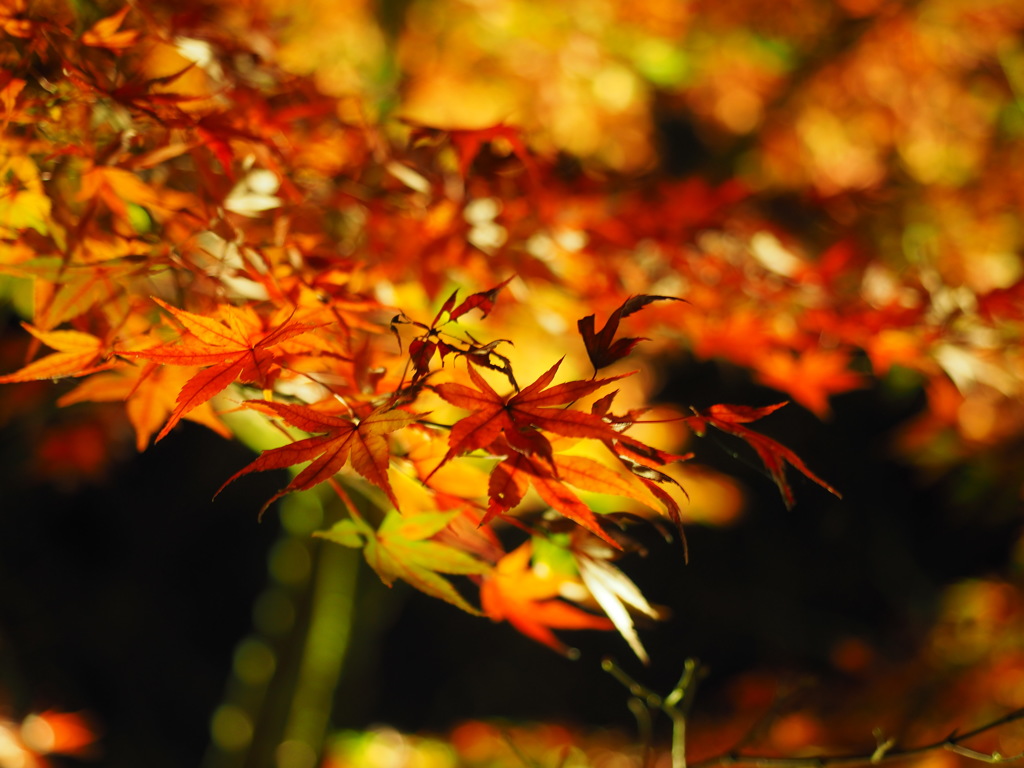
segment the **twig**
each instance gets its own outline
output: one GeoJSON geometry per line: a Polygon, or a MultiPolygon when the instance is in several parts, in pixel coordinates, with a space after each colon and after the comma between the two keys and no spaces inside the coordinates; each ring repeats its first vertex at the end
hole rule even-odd
{"type": "Polygon", "coordinates": [[[685,661],[683,674],[675,687],[663,702],[662,709],[670,718],[673,724],[672,749],[672,768],[687,768],[686,753],[686,732],[687,720],[695,698],[696,685],[702,669],[697,661],[691,658],[685,661]]]}
{"type": "Polygon", "coordinates": [[[650,710],[642,699],[632,696],[626,704],[637,721],[638,733],[638,739],[643,748],[643,754],[642,765],[648,768],[653,765],[654,752],[653,735],[653,724],[650,710]]]}
{"type": "Polygon", "coordinates": [[[695,659],[686,659],[680,680],[669,694],[663,698],[630,677],[611,658],[605,658],[602,662],[602,669],[610,674],[630,692],[635,700],[646,706],[648,712],[659,710],[665,713],[670,719],[673,725],[672,748],[672,768],[687,768],[686,755],[686,724],[695,696],[696,684],[704,670],[695,659]]]}
{"type": "Polygon", "coordinates": [[[515,742],[510,733],[507,729],[501,728],[501,734],[503,739],[516,758],[527,768],[539,768],[538,764],[523,752],[515,742]]]}
{"type": "Polygon", "coordinates": [[[932,751],[945,750],[979,762],[997,764],[1013,762],[1024,758],[1024,752],[1008,757],[997,752],[985,753],[964,746],[963,742],[971,738],[1009,723],[1024,720],[1024,708],[1020,708],[973,730],[959,735],[954,733],[943,739],[916,747],[900,749],[891,749],[892,741],[883,741],[870,753],[850,755],[799,757],[776,757],[738,754],[737,749],[690,764],[689,768],[714,768],[720,766],[755,766],[759,768],[843,768],[847,766],[874,765],[893,762],[921,755],[932,751]]]}
{"type": "Polygon", "coordinates": [[[671,768],[731,768],[737,766],[752,766],[756,768],[846,768],[852,766],[875,765],[903,760],[938,750],[944,750],[978,762],[995,765],[1024,760],[1024,752],[1008,756],[995,751],[987,754],[964,745],[965,741],[1010,723],[1024,720],[1024,707],[1014,710],[986,724],[961,734],[954,732],[941,740],[911,748],[894,749],[895,739],[883,739],[876,733],[877,745],[870,753],[827,756],[772,756],[740,754],[742,747],[749,743],[753,732],[764,723],[764,718],[727,752],[689,764],[686,757],[686,725],[693,703],[697,684],[704,670],[695,659],[687,659],[680,680],[669,694],[663,698],[633,679],[608,657],[602,661],[602,669],[610,674],[628,690],[633,697],[630,708],[636,714],[639,707],[645,707],[647,713],[660,710],[669,717],[673,725],[671,768]]]}

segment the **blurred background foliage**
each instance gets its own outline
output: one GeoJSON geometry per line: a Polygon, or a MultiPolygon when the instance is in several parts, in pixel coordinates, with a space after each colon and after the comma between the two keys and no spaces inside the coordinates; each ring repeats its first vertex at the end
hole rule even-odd
{"type": "MultiPolygon", "coordinates": [[[[1024,399],[1022,219],[1024,176],[1024,5],[1014,0],[690,0],[536,2],[532,0],[248,0],[222,4],[188,1],[177,9],[203,37],[232,36],[337,100],[339,118],[359,125],[397,120],[446,130],[519,125],[531,149],[608,199],[638,186],[675,198],[680,221],[644,222],[642,205],[618,212],[641,232],[677,226],[691,237],[686,275],[673,285],[700,310],[680,321],[688,352],[651,345],[649,391],[682,406],[796,400],[765,426],[845,495],[840,502],[806,482],[797,484],[798,506],[786,512],[769,482],[726,441],[689,444],[704,469],[688,474],[691,564],[667,567],[679,553],[650,532],[650,557],[630,564],[638,586],[672,618],[643,632],[654,663],[632,671],[659,690],[671,687],[686,656],[698,656],[712,669],[694,715],[692,751],[709,754],[734,744],[783,689],[795,689],[761,736],[765,751],[871,750],[873,728],[917,744],[1024,705],[1024,399]],[[728,208],[707,227],[699,211],[728,208]]],[[[324,766],[520,766],[524,754],[544,765],[640,766],[625,692],[598,669],[602,654],[627,655],[611,634],[572,637],[583,658],[571,663],[517,635],[403,589],[386,590],[350,552],[308,538],[337,513],[313,493],[291,498],[256,526],[253,512],[282,482],[265,477],[210,504],[211,491],[248,459],[245,451],[196,426],[136,456],[132,431],[118,407],[53,405],[68,388],[40,382],[0,388],[0,712],[0,766],[63,750],[39,737],[31,712],[87,710],[100,746],[79,756],[112,766],[314,766],[322,756],[324,766]],[[505,717],[507,727],[474,721],[505,717]]],[[[182,39],[150,53],[150,73],[176,71],[189,53],[182,39]]],[[[6,332],[0,339],[2,370],[23,364],[24,340],[6,332]]],[[[1019,753],[1024,735],[1020,726],[995,733],[983,748],[1019,753]]],[[[638,235],[625,250],[639,264],[657,244],[638,235]]],[[[212,92],[210,69],[195,69],[184,86],[212,92]]],[[[27,6],[8,0],[0,17],[7,23],[27,6]]],[[[312,137],[310,151],[336,149],[326,137],[312,137]]],[[[940,768],[958,761],[944,752],[927,759],[940,768]]],[[[573,246],[549,246],[571,265],[573,246]]],[[[97,17],[117,9],[76,4],[97,17]]]]}

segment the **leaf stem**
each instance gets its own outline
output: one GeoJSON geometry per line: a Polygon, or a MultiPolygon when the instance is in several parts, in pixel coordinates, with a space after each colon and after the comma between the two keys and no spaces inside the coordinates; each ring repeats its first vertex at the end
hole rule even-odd
{"type": "Polygon", "coordinates": [[[329,484],[346,508],[350,516],[359,523],[366,525],[366,521],[359,512],[357,506],[336,478],[332,476],[328,480],[329,484]]]}

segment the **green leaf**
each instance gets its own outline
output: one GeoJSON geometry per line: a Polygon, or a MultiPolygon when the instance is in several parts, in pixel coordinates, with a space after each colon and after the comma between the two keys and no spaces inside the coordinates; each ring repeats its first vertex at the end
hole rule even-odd
{"type": "MultiPolygon", "coordinates": [[[[334,524],[329,530],[314,532],[313,536],[331,541],[350,548],[362,548],[364,544],[364,537],[368,530],[364,523],[363,527],[353,519],[345,519],[334,524]]],[[[372,537],[372,530],[368,533],[372,537]]]]}
{"type": "Polygon", "coordinates": [[[574,577],[578,572],[571,546],[571,537],[567,534],[552,533],[546,536],[538,535],[532,536],[533,558],[534,564],[542,563],[555,573],[574,577]]]}
{"type": "Polygon", "coordinates": [[[429,513],[406,517],[393,510],[385,518],[375,535],[367,541],[364,552],[367,561],[389,587],[398,578],[427,594],[442,599],[471,614],[480,615],[479,611],[468,603],[448,580],[438,574],[483,574],[492,570],[490,565],[454,548],[430,539],[444,528],[457,513],[429,513]]]}

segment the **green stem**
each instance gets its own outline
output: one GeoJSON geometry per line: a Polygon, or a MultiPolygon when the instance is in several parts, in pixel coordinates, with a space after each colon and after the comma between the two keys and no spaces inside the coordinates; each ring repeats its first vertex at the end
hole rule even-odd
{"type": "Polygon", "coordinates": [[[317,764],[327,736],[332,703],[351,635],[360,553],[311,537],[310,533],[342,517],[342,505],[332,494],[315,491],[290,495],[282,502],[280,512],[284,530],[270,551],[270,582],[254,608],[255,630],[237,646],[234,668],[222,701],[211,721],[212,743],[202,764],[203,768],[312,768],[317,764]]]}

